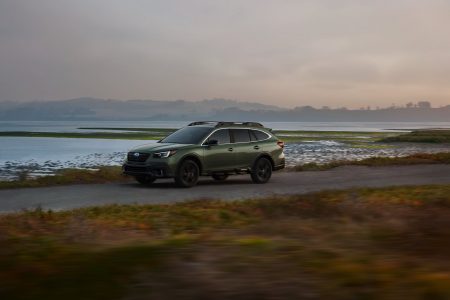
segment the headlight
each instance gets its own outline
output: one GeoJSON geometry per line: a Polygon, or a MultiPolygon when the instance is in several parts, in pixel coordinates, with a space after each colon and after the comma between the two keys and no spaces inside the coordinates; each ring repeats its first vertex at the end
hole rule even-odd
{"type": "Polygon", "coordinates": [[[153,154],[153,157],[156,158],[166,158],[171,156],[175,154],[176,152],[176,150],[171,150],[167,151],[159,152],[153,154]]]}

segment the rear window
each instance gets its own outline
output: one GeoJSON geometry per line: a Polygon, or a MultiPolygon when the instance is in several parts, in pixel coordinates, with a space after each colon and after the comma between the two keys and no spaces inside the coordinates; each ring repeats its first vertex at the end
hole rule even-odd
{"type": "Polygon", "coordinates": [[[252,134],[257,137],[255,138],[259,141],[268,139],[270,137],[267,133],[257,130],[251,130],[252,134]]]}
{"type": "Polygon", "coordinates": [[[250,142],[250,138],[249,131],[248,129],[231,129],[234,138],[234,142],[237,143],[250,142]]]}

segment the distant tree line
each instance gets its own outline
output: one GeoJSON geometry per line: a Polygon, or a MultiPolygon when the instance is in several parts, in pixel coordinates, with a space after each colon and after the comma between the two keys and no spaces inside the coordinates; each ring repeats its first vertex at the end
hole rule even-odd
{"type": "Polygon", "coordinates": [[[0,120],[133,120],[148,121],[171,120],[185,121],[209,119],[213,120],[258,121],[300,121],[311,122],[315,121],[324,122],[338,121],[345,122],[406,122],[410,121],[417,122],[450,122],[450,105],[437,108],[432,106],[429,101],[420,101],[416,103],[409,102],[402,106],[391,105],[385,108],[366,106],[356,109],[349,109],[345,107],[333,108],[326,106],[315,108],[311,106],[301,106],[289,109],[255,103],[221,99],[204,100],[199,102],[192,102],[180,100],[174,101],[134,100],[125,101],[83,98],[69,100],[21,103],[0,102],[0,120]]]}

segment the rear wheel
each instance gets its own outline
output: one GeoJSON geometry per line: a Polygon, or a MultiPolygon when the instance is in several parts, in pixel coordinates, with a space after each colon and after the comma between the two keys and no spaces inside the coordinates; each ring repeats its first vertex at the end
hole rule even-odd
{"type": "Polygon", "coordinates": [[[272,173],[272,165],[270,161],[266,158],[262,157],[257,160],[254,165],[251,172],[251,177],[254,183],[262,184],[268,182],[271,177],[272,173]]]}
{"type": "Polygon", "coordinates": [[[227,179],[228,177],[228,175],[226,174],[212,174],[212,178],[217,181],[223,181],[227,179]]]}
{"type": "Polygon", "coordinates": [[[179,167],[176,175],[174,179],[175,179],[176,184],[181,187],[191,187],[197,184],[199,176],[199,167],[195,161],[188,159],[182,162],[179,167]]]}
{"type": "Polygon", "coordinates": [[[140,176],[135,176],[135,180],[138,182],[143,185],[149,185],[155,181],[157,179],[153,177],[148,175],[142,175],[140,176]]]}

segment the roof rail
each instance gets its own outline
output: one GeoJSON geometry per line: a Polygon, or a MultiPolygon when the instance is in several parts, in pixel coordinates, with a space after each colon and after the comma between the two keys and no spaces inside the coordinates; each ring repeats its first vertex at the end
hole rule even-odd
{"type": "Polygon", "coordinates": [[[264,127],[261,123],[257,122],[244,122],[243,124],[247,126],[260,127],[264,127]]]}
{"type": "Polygon", "coordinates": [[[216,121],[197,121],[193,122],[187,125],[190,126],[202,125],[209,124],[214,124],[219,122],[216,121]]]}
{"type": "Polygon", "coordinates": [[[258,127],[264,127],[261,123],[255,122],[238,122],[218,121],[197,121],[189,124],[187,125],[190,126],[202,125],[211,124],[215,124],[215,127],[227,126],[231,126],[235,125],[239,126],[239,125],[243,126],[258,127]]]}

